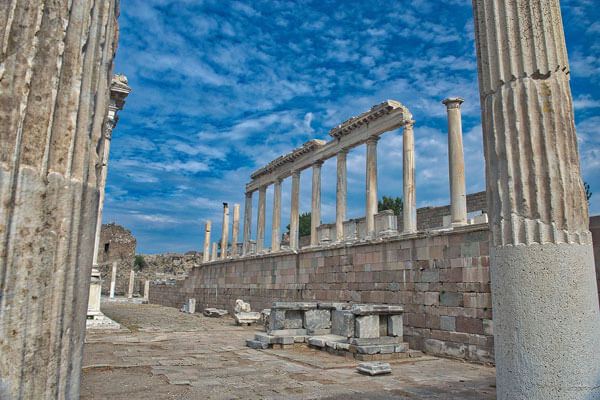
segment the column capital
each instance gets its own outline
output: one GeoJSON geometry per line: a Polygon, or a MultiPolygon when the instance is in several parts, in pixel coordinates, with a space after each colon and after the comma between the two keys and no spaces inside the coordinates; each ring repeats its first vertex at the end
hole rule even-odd
{"type": "Polygon", "coordinates": [[[300,177],[301,171],[302,170],[297,169],[292,171],[291,170],[291,175],[293,176],[300,177]]]}
{"type": "Polygon", "coordinates": [[[368,137],[365,142],[368,144],[373,143],[375,143],[380,140],[380,137],[376,135],[373,135],[368,137]]]}
{"type": "Polygon", "coordinates": [[[324,161],[320,160],[316,161],[311,165],[314,167],[319,167],[319,168],[323,165],[324,161]]]}
{"type": "Polygon", "coordinates": [[[403,128],[407,128],[406,127],[410,128],[414,127],[415,123],[415,120],[408,120],[410,121],[406,121],[403,125],[403,128]]]}
{"type": "Polygon", "coordinates": [[[447,109],[460,109],[460,106],[465,100],[461,98],[457,97],[451,97],[453,98],[448,98],[442,101],[443,104],[446,105],[447,109]]]}
{"type": "Polygon", "coordinates": [[[345,147],[343,148],[342,149],[338,151],[337,156],[344,155],[342,156],[346,156],[350,150],[350,148],[345,147]]]}
{"type": "Polygon", "coordinates": [[[245,193],[245,197],[247,198],[251,198],[253,195],[253,191],[248,191],[245,193]]]}

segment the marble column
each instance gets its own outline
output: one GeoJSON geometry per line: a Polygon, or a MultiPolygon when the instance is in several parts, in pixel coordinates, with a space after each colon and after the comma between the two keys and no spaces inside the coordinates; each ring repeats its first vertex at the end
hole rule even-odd
{"type": "Polygon", "coordinates": [[[377,142],[380,138],[377,136],[370,136],[366,142],[367,146],[366,157],[366,216],[367,238],[373,238],[376,236],[375,231],[375,214],[377,214],[377,204],[378,200],[377,187],[377,142]]]}
{"type": "Polygon", "coordinates": [[[311,210],[311,235],[310,242],[311,246],[316,246],[319,244],[319,240],[317,232],[317,229],[321,221],[321,170],[323,163],[322,161],[318,161],[313,164],[312,185],[311,210]]]}
{"type": "Polygon", "coordinates": [[[145,280],[144,291],[144,299],[147,303],[149,300],[149,294],[150,282],[149,280],[145,280]]]}
{"type": "Polygon", "coordinates": [[[215,261],[217,260],[218,250],[218,246],[217,242],[213,242],[212,244],[211,261],[215,261]]]}
{"type": "Polygon", "coordinates": [[[415,180],[414,134],[414,127],[415,121],[409,121],[403,125],[403,233],[413,233],[417,231],[415,180]]]}
{"type": "Polygon", "coordinates": [[[238,249],[237,245],[239,240],[239,230],[240,208],[240,204],[234,204],[233,211],[232,237],[231,248],[231,256],[235,258],[238,254],[238,249]]]}
{"type": "Polygon", "coordinates": [[[204,244],[203,251],[203,262],[208,262],[210,259],[211,227],[211,221],[206,221],[205,228],[204,244]]]}
{"type": "Polygon", "coordinates": [[[252,212],[252,198],[253,192],[246,192],[245,204],[244,227],[243,238],[242,255],[244,256],[249,253],[249,242],[251,239],[251,234],[252,212]]]}
{"type": "Polygon", "coordinates": [[[343,229],[343,223],[346,219],[347,203],[347,185],[346,168],[347,150],[342,150],[337,155],[336,193],[336,241],[339,242],[343,241],[344,236],[343,229]]]}
{"type": "Polygon", "coordinates": [[[299,205],[300,183],[300,171],[293,171],[292,176],[291,198],[290,225],[290,248],[296,251],[299,247],[299,205]]]}
{"type": "Polygon", "coordinates": [[[110,298],[114,298],[115,292],[116,283],[117,275],[117,271],[118,265],[117,261],[114,261],[112,265],[111,281],[110,288],[110,298]]]}
{"type": "Polygon", "coordinates": [[[259,190],[259,202],[258,206],[257,227],[257,236],[256,240],[257,244],[257,253],[262,253],[266,247],[264,247],[265,241],[265,231],[266,209],[266,194],[267,186],[262,186],[259,190]]]}
{"type": "Polygon", "coordinates": [[[134,270],[131,270],[130,273],[129,283],[128,288],[128,292],[127,297],[132,299],[133,295],[135,279],[135,274],[134,270]]]}
{"type": "Polygon", "coordinates": [[[223,203],[223,212],[222,231],[221,246],[221,250],[220,259],[226,259],[228,254],[229,232],[228,230],[229,226],[229,207],[228,203],[223,203]]]}
{"type": "Polygon", "coordinates": [[[486,183],[490,229],[491,281],[493,308],[497,393],[498,399],[600,399],[600,316],[587,204],[581,176],[569,78],[569,69],[559,1],[489,0],[473,0],[486,172],[486,183]]]}
{"type": "Polygon", "coordinates": [[[281,231],[281,210],[282,188],[282,180],[278,179],[274,184],[273,199],[273,207],[272,230],[272,238],[271,251],[280,251],[281,231]]]}
{"type": "Polygon", "coordinates": [[[0,305],[0,397],[8,399],[78,399],[96,224],[101,186],[100,175],[104,142],[103,131],[108,106],[113,63],[118,37],[118,0],[70,1],[12,0],[1,2],[0,25],[2,33],[0,95],[0,233],[0,277],[2,297],[0,305]]]}
{"type": "Polygon", "coordinates": [[[465,225],[467,220],[466,190],[463,146],[462,129],[460,106],[465,100],[461,98],[448,98],[442,102],[447,108],[448,142],[448,150],[449,172],[451,221],[452,226],[458,226],[465,225]]]}

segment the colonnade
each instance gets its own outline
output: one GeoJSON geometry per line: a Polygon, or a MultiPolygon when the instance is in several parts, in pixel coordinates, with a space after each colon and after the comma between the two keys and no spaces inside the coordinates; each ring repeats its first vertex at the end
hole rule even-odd
{"type": "MultiPolygon", "coordinates": [[[[246,191],[243,237],[240,254],[238,254],[239,204],[234,205],[231,253],[227,253],[229,211],[227,203],[224,203],[220,258],[243,256],[255,253],[259,254],[268,251],[265,245],[267,188],[273,184],[273,202],[270,252],[281,251],[282,182],[287,176],[291,176],[291,195],[289,249],[299,250],[299,218],[300,172],[305,169],[312,168],[311,223],[310,246],[319,246],[318,229],[321,223],[321,176],[323,162],[332,155],[326,152],[324,157],[314,156],[309,163],[295,161],[301,157],[318,151],[326,145],[323,141],[312,141],[288,155],[280,157],[277,165],[266,172],[262,169],[253,174],[253,180],[270,173],[272,178],[258,186],[246,191]],[[255,248],[251,238],[251,232],[254,192],[258,192],[258,203],[255,248]],[[286,162],[297,163],[298,169],[293,166],[279,175],[271,173],[286,162]],[[291,157],[295,154],[301,152],[301,156],[291,157]]],[[[336,214],[334,243],[344,242],[344,222],[347,216],[347,172],[346,163],[349,150],[361,144],[366,144],[366,200],[365,205],[366,227],[366,239],[376,239],[375,217],[378,212],[377,147],[380,133],[368,135],[357,143],[352,143],[348,146],[338,146],[335,156],[337,160],[336,183],[336,214]]],[[[442,103],[447,106],[448,122],[448,150],[451,211],[451,226],[459,226],[467,224],[466,193],[460,105],[465,101],[460,98],[447,98],[442,103]]],[[[403,227],[402,234],[411,234],[417,232],[415,177],[414,120],[406,117],[399,125],[403,130],[403,227]]],[[[217,260],[217,242],[213,243],[211,258],[210,247],[211,222],[207,220],[205,235],[203,261],[217,260]]],[[[341,130],[347,122],[334,129],[341,130]]],[[[330,134],[339,141],[339,137],[330,134]]],[[[350,129],[357,129],[354,125],[350,129]]]]}

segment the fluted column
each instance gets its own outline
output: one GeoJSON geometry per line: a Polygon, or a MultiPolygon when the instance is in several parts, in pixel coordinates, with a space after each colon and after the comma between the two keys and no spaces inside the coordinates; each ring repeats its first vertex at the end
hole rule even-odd
{"type": "Polygon", "coordinates": [[[375,214],[377,214],[377,203],[378,199],[377,188],[377,142],[380,138],[377,136],[370,136],[366,142],[367,146],[366,157],[366,216],[367,238],[375,238],[375,214]]]}
{"type": "Polygon", "coordinates": [[[311,238],[310,240],[311,246],[316,246],[319,244],[319,240],[317,232],[317,229],[320,224],[321,218],[321,168],[324,162],[318,161],[313,164],[312,185],[311,208],[311,238]]]}
{"type": "Polygon", "coordinates": [[[251,239],[251,234],[252,212],[252,198],[253,192],[246,192],[245,204],[244,225],[242,255],[247,255],[249,251],[249,242],[251,239]]]}
{"type": "Polygon", "coordinates": [[[347,201],[347,187],[346,168],[347,150],[342,150],[337,155],[337,163],[336,186],[336,241],[343,241],[344,236],[343,231],[343,223],[346,219],[347,201]]]}
{"type": "Polygon", "coordinates": [[[215,261],[217,260],[218,250],[218,246],[217,242],[212,242],[212,248],[211,257],[211,261],[215,261]]]}
{"type": "Polygon", "coordinates": [[[210,253],[211,225],[211,221],[206,221],[205,228],[204,244],[203,251],[203,262],[208,262],[210,259],[210,253]]]}
{"type": "Polygon", "coordinates": [[[417,231],[415,178],[414,135],[414,127],[415,121],[410,121],[403,125],[403,233],[412,233],[417,231]]]}
{"type": "Polygon", "coordinates": [[[299,246],[299,203],[300,181],[300,171],[293,171],[292,176],[291,200],[290,217],[290,248],[296,250],[299,246]]]}
{"type": "Polygon", "coordinates": [[[224,202],[223,205],[223,214],[222,229],[221,248],[221,252],[220,259],[226,259],[228,252],[228,247],[229,239],[228,241],[229,233],[229,207],[228,203],[224,202]]]}
{"type": "Polygon", "coordinates": [[[274,183],[273,200],[273,211],[271,241],[272,241],[271,248],[272,251],[280,251],[281,221],[281,209],[282,187],[282,182],[280,178],[274,183]]]}
{"type": "Polygon", "coordinates": [[[448,142],[449,177],[450,189],[450,200],[451,222],[452,226],[458,226],[465,225],[467,221],[466,189],[465,178],[464,157],[460,106],[465,100],[461,98],[448,98],[442,102],[447,108],[448,142]]]}
{"type": "Polygon", "coordinates": [[[100,176],[104,142],[102,131],[107,114],[113,59],[116,50],[118,3],[114,0],[69,1],[15,0],[0,2],[0,28],[2,43],[0,51],[0,191],[0,397],[8,399],[78,399],[95,233],[100,193],[103,189],[100,176]]]}
{"type": "Polygon", "coordinates": [[[587,206],[581,177],[569,79],[569,68],[558,0],[535,1],[515,0],[473,0],[486,168],[486,181],[491,234],[490,253],[498,399],[600,399],[600,318],[587,206]]]}
{"type": "Polygon", "coordinates": [[[266,203],[266,192],[267,186],[262,186],[259,190],[258,217],[257,215],[257,236],[256,240],[257,246],[257,253],[260,253],[264,251],[265,237],[266,203]]]}
{"type": "Polygon", "coordinates": [[[234,204],[233,211],[232,237],[231,244],[231,250],[230,252],[232,257],[236,257],[238,252],[238,248],[237,246],[239,238],[239,230],[240,208],[240,204],[234,204]]]}

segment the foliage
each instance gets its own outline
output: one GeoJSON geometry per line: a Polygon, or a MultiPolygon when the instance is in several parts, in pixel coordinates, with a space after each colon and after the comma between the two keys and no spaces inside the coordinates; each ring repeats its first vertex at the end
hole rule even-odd
{"type": "Polygon", "coordinates": [[[391,197],[383,196],[382,199],[378,201],[378,211],[388,210],[392,210],[396,216],[401,215],[403,208],[403,201],[401,197],[397,197],[394,199],[391,197]]]}
{"type": "MultiPolygon", "coordinates": [[[[222,246],[221,243],[222,239],[218,239],[220,240],[217,243],[218,249],[220,250],[222,246]]],[[[231,242],[228,241],[227,246],[227,247],[229,250],[231,246],[231,242]]]]}
{"type": "MultiPolygon", "coordinates": [[[[311,234],[311,212],[308,212],[300,214],[299,219],[299,237],[308,236],[311,234]]],[[[289,223],[286,227],[286,228],[289,233],[290,230],[290,225],[289,223]]]]}
{"type": "Polygon", "coordinates": [[[584,186],[585,190],[586,199],[588,202],[589,204],[589,199],[590,199],[593,193],[591,191],[590,185],[586,182],[584,182],[584,186]]]}
{"type": "Polygon", "coordinates": [[[147,264],[143,256],[141,255],[136,255],[134,261],[134,267],[135,267],[140,270],[146,267],[147,265],[147,264]]]}

